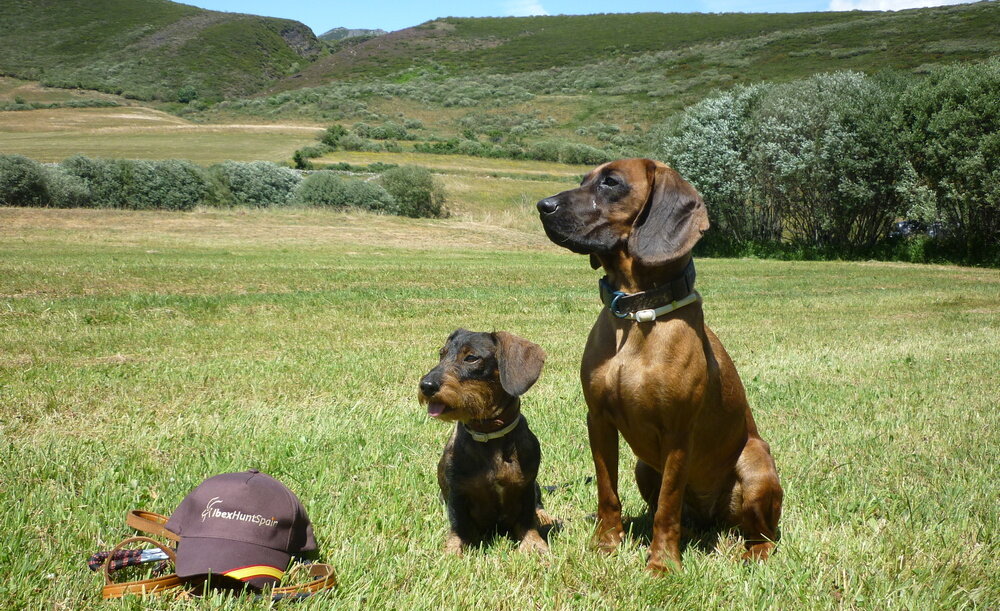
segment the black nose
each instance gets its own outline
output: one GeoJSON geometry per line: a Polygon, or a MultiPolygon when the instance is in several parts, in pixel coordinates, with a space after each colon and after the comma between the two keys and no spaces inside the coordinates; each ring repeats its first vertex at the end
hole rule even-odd
{"type": "Polygon", "coordinates": [[[550,214],[556,211],[558,207],[558,201],[554,198],[547,198],[539,201],[536,205],[540,213],[546,214],[550,214]]]}
{"type": "Polygon", "coordinates": [[[425,395],[429,397],[434,395],[440,388],[440,384],[436,381],[426,378],[421,380],[419,385],[421,392],[425,395]]]}

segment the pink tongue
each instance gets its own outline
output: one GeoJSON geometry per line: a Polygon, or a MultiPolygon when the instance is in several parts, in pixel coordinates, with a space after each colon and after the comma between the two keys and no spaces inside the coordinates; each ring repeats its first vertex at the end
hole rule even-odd
{"type": "Polygon", "coordinates": [[[427,412],[430,416],[435,417],[440,416],[445,410],[445,404],[437,402],[428,403],[427,412]]]}

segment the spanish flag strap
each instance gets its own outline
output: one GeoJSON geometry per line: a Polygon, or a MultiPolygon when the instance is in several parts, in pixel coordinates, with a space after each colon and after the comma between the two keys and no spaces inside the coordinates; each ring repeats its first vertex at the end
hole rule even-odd
{"type": "Polygon", "coordinates": [[[285,572],[273,566],[263,565],[254,565],[235,569],[222,573],[226,576],[243,581],[259,577],[271,577],[280,580],[285,572]]]}

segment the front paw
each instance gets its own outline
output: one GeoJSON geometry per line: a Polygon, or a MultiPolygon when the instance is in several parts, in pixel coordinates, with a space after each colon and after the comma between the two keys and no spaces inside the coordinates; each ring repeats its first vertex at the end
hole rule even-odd
{"type": "Polygon", "coordinates": [[[612,553],[617,550],[624,538],[624,530],[620,528],[613,528],[595,533],[594,539],[594,543],[597,549],[602,552],[608,554],[612,553]]]}
{"type": "Polygon", "coordinates": [[[531,530],[523,537],[518,548],[521,553],[531,553],[548,554],[550,550],[547,543],[536,530],[531,530]]]}
{"type": "Polygon", "coordinates": [[[456,533],[451,533],[448,537],[445,544],[445,553],[451,555],[461,557],[464,549],[464,547],[461,539],[456,533]]]}
{"type": "Polygon", "coordinates": [[[680,563],[672,560],[656,560],[650,559],[646,567],[646,571],[654,576],[663,576],[672,573],[681,571],[682,568],[680,563]]]}
{"type": "Polygon", "coordinates": [[[768,558],[773,552],[776,546],[773,542],[764,542],[748,546],[747,551],[743,554],[742,559],[745,562],[761,562],[767,560],[768,558]]]}

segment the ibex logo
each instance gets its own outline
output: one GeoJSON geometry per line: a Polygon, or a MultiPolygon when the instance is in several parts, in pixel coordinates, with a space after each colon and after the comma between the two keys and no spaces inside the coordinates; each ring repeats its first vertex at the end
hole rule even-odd
{"type": "Polygon", "coordinates": [[[219,497],[213,497],[207,504],[201,515],[203,523],[208,518],[217,518],[229,520],[235,520],[252,523],[261,526],[273,527],[277,525],[277,517],[267,518],[259,514],[247,514],[237,510],[231,511],[223,511],[216,507],[224,501],[219,497]]]}
{"type": "Polygon", "coordinates": [[[213,497],[207,504],[201,515],[202,521],[203,522],[215,512],[219,511],[214,509],[214,506],[222,502],[222,500],[218,497],[213,497]]]}

